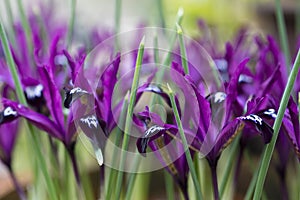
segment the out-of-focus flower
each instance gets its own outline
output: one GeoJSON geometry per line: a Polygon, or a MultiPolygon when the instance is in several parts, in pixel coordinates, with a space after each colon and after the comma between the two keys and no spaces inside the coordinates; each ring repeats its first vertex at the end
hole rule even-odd
{"type": "MultiPolygon", "coordinates": [[[[236,71],[226,86],[226,93],[220,92],[212,94],[205,98],[200,94],[204,92],[201,92],[194,83],[191,76],[185,75],[181,69],[173,63],[173,69],[184,76],[185,83],[181,84],[188,84],[192,88],[197,100],[197,105],[190,105],[190,106],[199,108],[199,116],[190,120],[198,127],[196,132],[189,130],[189,127],[184,127],[185,134],[190,142],[190,149],[192,156],[197,151],[206,155],[207,160],[212,168],[216,167],[219,158],[223,149],[227,147],[235,136],[241,131],[245,124],[263,135],[265,143],[268,143],[271,139],[273,131],[269,124],[265,122],[262,118],[257,115],[259,112],[259,103],[262,102],[253,100],[248,103],[247,110],[244,116],[233,117],[232,115],[233,105],[237,98],[237,91],[240,75],[248,61],[247,58],[237,66],[236,71]],[[218,116],[221,108],[225,107],[225,120],[216,120],[214,117],[218,116]]],[[[148,145],[150,146],[153,151],[157,151],[161,148],[169,143],[174,139],[176,142],[176,148],[166,153],[162,152],[158,153],[158,158],[162,161],[164,161],[166,155],[182,153],[179,160],[172,163],[172,168],[177,170],[184,169],[179,172],[177,172],[183,176],[179,176],[171,170],[169,165],[166,167],[173,176],[184,193],[186,191],[188,167],[185,156],[183,154],[183,147],[180,141],[176,141],[180,137],[176,136],[178,130],[177,126],[173,124],[174,120],[170,122],[170,124],[163,123],[158,116],[146,110],[146,111],[139,115],[145,125],[143,126],[147,129],[142,137],[137,142],[137,147],[140,153],[144,154],[148,145]],[[149,122],[151,122],[152,126],[149,126],[149,122]],[[180,162],[176,165],[174,164],[180,162]]],[[[143,125],[143,123],[137,123],[135,124],[143,125]]],[[[184,108],[179,108],[184,112],[184,108]]],[[[191,115],[192,118],[196,116],[191,115]]]]}

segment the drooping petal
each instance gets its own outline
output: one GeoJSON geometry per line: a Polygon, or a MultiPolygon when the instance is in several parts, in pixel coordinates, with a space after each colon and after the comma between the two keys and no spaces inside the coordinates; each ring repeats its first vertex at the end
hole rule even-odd
{"type": "Polygon", "coordinates": [[[262,119],[262,118],[255,114],[250,114],[250,115],[239,117],[238,119],[242,120],[247,124],[251,126],[253,126],[254,125],[258,131],[263,137],[265,143],[269,143],[271,140],[273,133],[274,132],[272,127],[262,119]]]}
{"type": "Polygon", "coordinates": [[[106,135],[103,131],[101,127],[101,121],[97,119],[96,115],[92,114],[93,115],[87,115],[80,118],[78,122],[79,126],[87,137],[88,137],[90,141],[93,146],[97,160],[100,166],[103,164],[103,155],[102,153],[105,147],[106,139],[107,141],[106,135]]]}
{"type": "Polygon", "coordinates": [[[163,127],[157,126],[159,125],[155,125],[146,130],[142,138],[139,138],[137,141],[137,146],[139,153],[141,153],[144,157],[146,152],[146,150],[149,142],[154,140],[164,134],[165,133],[163,132],[167,130],[163,127]]]}
{"type": "Polygon", "coordinates": [[[0,125],[14,120],[18,118],[18,117],[22,117],[26,119],[34,125],[40,129],[46,132],[52,136],[62,141],[64,141],[64,134],[61,129],[57,125],[57,124],[52,121],[47,117],[28,108],[16,102],[12,101],[8,99],[2,99],[3,104],[5,108],[1,113],[0,118],[0,125]]]}
{"type": "Polygon", "coordinates": [[[73,102],[75,101],[82,96],[85,95],[90,94],[87,91],[82,89],[78,87],[76,87],[70,90],[66,89],[65,88],[66,97],[65,95],[64,103],[64,107],[66,108],[70,108],[73,102]]]}

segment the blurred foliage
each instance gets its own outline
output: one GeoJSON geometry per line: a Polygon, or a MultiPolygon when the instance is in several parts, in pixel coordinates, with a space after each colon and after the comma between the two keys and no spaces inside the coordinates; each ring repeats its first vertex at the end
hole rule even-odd
{"type": "Polygon", "coordinates": [[[211,26],[217,26],[219,31],[222,33],[222,40],[226,40],[232,36],[236,31],[239,27],[246,24],[250,26],[254,23],[253,19],[255,14],[255,2],[259,1],[239,0],[184,0],[186,1],[178,0],[163,0],[166,19],[167,27],[171,27],[174,22],[173,16],[176,16],[176,13],[179,7],[183,8],[185,12],[183,21],[183,25],[185,32],[193,36],[193,35],[197,34],[197,19],[203,19],[211,26]]]}

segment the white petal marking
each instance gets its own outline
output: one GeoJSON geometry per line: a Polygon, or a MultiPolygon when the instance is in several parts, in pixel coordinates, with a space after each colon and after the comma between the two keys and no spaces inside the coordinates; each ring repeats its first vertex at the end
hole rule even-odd
{"type": "Polygon", "coordinates": [[[6,117],[11,115],[16,116],[17,114],[18,113],[11,108],[11,107],[7,107],[7,109],[6,107],[3,113],[5,118],[6,117]]]}
{"type": "Polygon", "coordinates": [[[90,127],[88,128],[96,128],[97,130],[98,125],[98,121],[96,117],[93,115],[91,116],[90,116],[83,118],[80,119],[81,122],[86,124],[90,127]]]}

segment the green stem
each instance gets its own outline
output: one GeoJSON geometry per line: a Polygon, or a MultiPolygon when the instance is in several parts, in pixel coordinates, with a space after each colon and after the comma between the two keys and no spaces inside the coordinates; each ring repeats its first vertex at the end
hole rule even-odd
{"type": "Polygon", "coordinates": [[[115,44],[114,49],[115,47],[115,53],[117,53],[119,51],[119,47],[120,43],[119,45],[118,35],[117,35],[120,31],[120,26],[121,14],[122,0],[115,0],[115,15],[114,13],[115,17],[115,35],[116,33],[115,40],[115,44]]]}
{"type": "MultiPolygon", "coordinates": [[[[13,59],[12,54],[9,48],[9,44],[7,38],[2,22],[1,18],[0,21],[0,30],[1,44],[2,44],[6,60],[11,74],[13,78],[17,95],[19,102],[24,105],[27,106],[27,104],[25,96],[23,92],[20,80],[18,76],[18,74],[15,63],[13,59]]],[[[40,167],[44,175],[45,180],[49,190],[49,194],[52,200],[57,200],[57,193],[55,192],[55,188],[47,169],[46,163],[42,154],[39,143],[36,136],[35,135],[33,126],[31,124],[27,123],[28,125],[30,138],[29,140],[31,143],[32,148],[33,148],[40,167]]]]}
{"type": "Polygon", "coordinates": [[[253,192],[255,188],[256,181],[258,177],[258,170],[256,170],[252,178],[248,188],[244,199],[246,200],[250,200],[252,196],[253,192]]]}
{"type": "MultiPolygon", "coordinates": [[[[108,175],[107,180],[108,178],[108,182],[105,194],[106,194],[106,199],[112,199],[111,195],[113,190],[110,189],[114,187],[113,186],[112,184],[115,184],[115,179],[117,172],[118,171],[112,168],[111,168],[108,175]]],[[[122,107],[122,111],[121,112],[119,121],[120,127],[124,127],[123,125],[125,120],[126,110],[126,109],[128,106],[128,94],[125,95],[125,99],[122,107]]],[[[122,132],[119,128],[116,133],[116,135],[114,143],[115,144],[118,146],[120,143],[122,132]]],[[[117,157],[117,152],[115,148],[114,147],[113,154],[113,158],[117,157]]],[[[112,166],[115,166],[116,162],[115,158],[112,162],[112,166]]]]}
{"type": "Polygon", "coordinates": [[[238,152],[239,143],[241,135],[242,134],[239,134],[233,143],[231,149],[230,148],[229,158],[227,162],[227,166],[226,164],[225,169],[224,176],[222,178],[220,186],[220,199],[224,199],[221,197],[223,197],[226,187],[229,181],[230,172],[231,172],[234,162],[235,157],[236,159],[237,150],[238,152]]]}
{"type": "MultiPolygon", "coordinates": [[[[14,24],[14,20],[11,6],[11,0],[5,0],[5,5],[8,16],[8,21],[11,26],[15,25],[14,24]]],[[[12,44],[15,48],[16,43],[15,45],[15,31],[13,27],[12,26],[10,30],[11,34],[9,34],[10,40],[11,42],[12,40],[12,44]]]]}
{"type": "Polygon", "coordinates": [[[164,170],[165,184],[166,188],[167,198],[168,200],[172,200],[175,199],[174,194],[174,187],[173,180],[171,176],[168,171],[164,170]]]}
{"type": "MultiPolygon", "coordinates": [[[[140,163],[140,157],[138,156],[137,155],[134,159],[133,164],[134,170],[133,168],[133,172],[131,175],[130,173],[130,177],[127,185],[128,185],[125,197],[125,200],[130,200],[132,195],[133,189],[134,187],[137,174],[138,173],[136,173],[139,167],[140,163]]],[[[137,152],[136,152],[137,154],[139,153],[137,152]]]]}
{"type": "Polygon", "coordinates": [[[287,70],[288,74],[290,71],[290,53],[287,36],[287,31],[286,26],[284,20],[284,16],[282,10],[281,3],[280,5],[280,0],[275,0],[276,10],[276,17],[278,26],[280,41],[282,49],[283,47],[283,52],[284,52],[287,70]]]}
{"type": "MultiPolygon", "coordinates": [[[[172,178],[169,173],[165,170],[164,171],[165,183],[167,195],[167,199],[170,200],[176,199],[174,197],[174,186],[172,178]]],[[[154,42],[154,59],[156,64],[160,63],[159,62],[158,42],[158,40],[157,35],[156,37],[155,35],[154,42]]],[[[152,105],[155,100],[156,95],[152,97],[150,105],[152,105]]],[[[157,1],[161,3],[161,0],[157,0],[157,1]]]]}
{"type": "MultiPolygon", "coordinates": [[[[33,51],[33,42],[31,37],[32,35],[32,31],[27,17],[26,16],[24,8],[22,1],[23,0],[17,0],[18,9],[20,14],[21,19],[21,23],[23,28],[25,32],[27,47],[28,47],[28,51],[31,52],[33,51]]],[[[32,53],[28,54],[31,55],[31,54],[32,53]]]]}
{"type": "Polygon", "coordinates": [[[300,49],[298,49],[298,51],[296,59],[291,72],[288,79],[287,85],[284,91],[282,100],[281,100],[277,117],[273,126],[274,132],[271,142],[267,145],[266,150],[263,155],[262,164],[259,170],[258,178],[257,183],[255,190],[254,196],[254,200],[256,200],[260,199],[262,193],[263,187],[268,169],[271,159],[275,146],[279,131],[282,121],[291,93],[296,78],[299,70],[300,64],[300,49]]]}
{"type": "MultiPolygon", "coordinates": [[[[177,33],[175,33],[170,36],[171,38],[169,44],[170,44],[169,48],[167,52],[167,54],[163,62],[162,66],[165,67],[169,66],[171,63],[171,56],[173,49],[174,48],[176,39],[177,33]]],[[[184,12],[182,8],[179,8],[177,14],[175,24],[175,28],[174,28],[176,31],[176,24],[178,24],[180,25],[182,21],[184,12]]],[[[159,70],[156,77],[156,82],[160,83],[161,82],[162,82],[164,75],[164,70],[159,70]]],[[[154,102],[154,100],[151,101],[154,102]]]]}
{"type": "Polygon", "coordinates": [[[165,28],[166,24],[165,26],[165,21],[163,7],[163,0],[156,0],[156,4],[158,9],[159,21],[161,27],[164,28],[165,28]]]}
{"type": "MultiPolygon", "coordinates": [[[[248,151],[245,151],[245,157],[249,164],[250,171],[251,169],[254,173],[252,177],[251,181],[249,185],[244,199],[246,200],[250,200],[252,197],[254,191],[258,176],[258,170],[255,170],[255,169],[252,163],[252,160],[250,159],[248,151]]],[[[259,167],[261,166],[261,162],[260,160],[259,167]]]]}
{"type": "Polygon", "coordinates": [[[194,164],[196,172],[197,178],[199,181],[200,187],[201,189],[201,177],[200,173],[201,175],[200,170],[200,159],[199,159],[200,157],[199,152],[196,152],[194,158],[194,164]]]}
{"type": "Polygon", "coordinates": [[[67,42],[67,47],[69,47],[72,41],[73,34],[75,21],[76,7],[76,0],[71,0],[71,13],[69,23],[68,29],[67,42]]]}
{"type": "Polygon", "coordinates": [[[8,66],[15,84],[15,87],[17,95],[18,98],[21,103],[27,106],[27,104],[25,96],[23,92],[22,86],[18,76],[17,68],[13,59],[12,54],[10,50],[9,45],[5,31],[3,26],[2,19],[0,22],[0,33],[1,41],[5,56],[8,66]]]}
{"type": "MultiPolygon", "coordinates": [[[[175,34],[171,36],[170,45],[169,50],[168,48],[168,53],[163,63],[163,66],[169,66],[171,62],[171,54],[173,50],[175,44],[176,38],[176,34],[178,33],[175,33],[175,34]]],[[[174,29],[177,30],[177,28],[176,24],[181,25],[182,20],[183,18],[184,12],[182,8],[179,8],[177,14],[176,18],[175,25],[174,29]]]]}
{"type": "Polygon", "coordinates": [[[53,179],[50,176],[48,171],[47,166],[40,148],[40,144],[37,138],[34,134],[34,128],[31,124],[27,123],[29,130],[30,134],[29,134],[31,138],[28,140],[33,142],[31,142],[32,147],[36,153],[37,161],[39,164],[40,169],[41,169],[45,179],[49,192],[50,198],[54,200],[58,200],[57,195],[58,195],[55,188],[53,183],[53,179]]]}
{"type": "Polygon", "coordinates": [[[139,81],[140,71],[143,59],[145,38],[144,36],[140,43],[137,58],[133,80],[130,96],[129,104],[126,117],[125,127],[124,132],[124,136],[122,146],[123,152],[122,150],[121,156],[119,172],[117,177],[116,190],[116,200],[120,199],[121,189],[122,184],[124,175],[122,170],[124,169],[126,157],[125,159],[125,153],[128,148],[130,135],[129,134],[131,127],[133,112],[133,111],[135,104],[137,90],[139,81]]]}
{"type": "Polygon", "coordinates": [[[179,24],[175,24],[177,25],[177,32],[179,40],[180,49],[181,55],[181,61],[185,74],[189,74],[188,62],[187,57],[186,49],[183,36],[183,32],[181,26],[179,24]]]}
{"type": "Polygon", "coordinates": [[[66,189],[64,194],[66,195],[64,196],[66,199],[70,199],[71,197],[71,191],[70,187],[71,188],[70,180],[69,176],[70,178],[70,171],[72,170],[70,166],[69,158],[69,154],[65,147],[66,146],[63,146],[64,158],[64,169],[65,173],[63,173],[64,180],[63,180],[65,185],[64,186],[66,189]]]}
{"type": "Polygon", "coordinates": [[[197,199],[200,200],[202,199],[202,195],[200,190],[200,186],[193,163],[193,161],[190,153],[189,148],[186,137],[185,136],[182,124],[180,119],[178,109],[175,100],[174,92],[172,90],[168,84],[168,93],[171,103],[172,107],[175,117],[176,121],[179,131],[182,142],[184,147],[186,159],[187,159],[188,164],[191,174],[194,184],[196,191],[197,199]]]}

